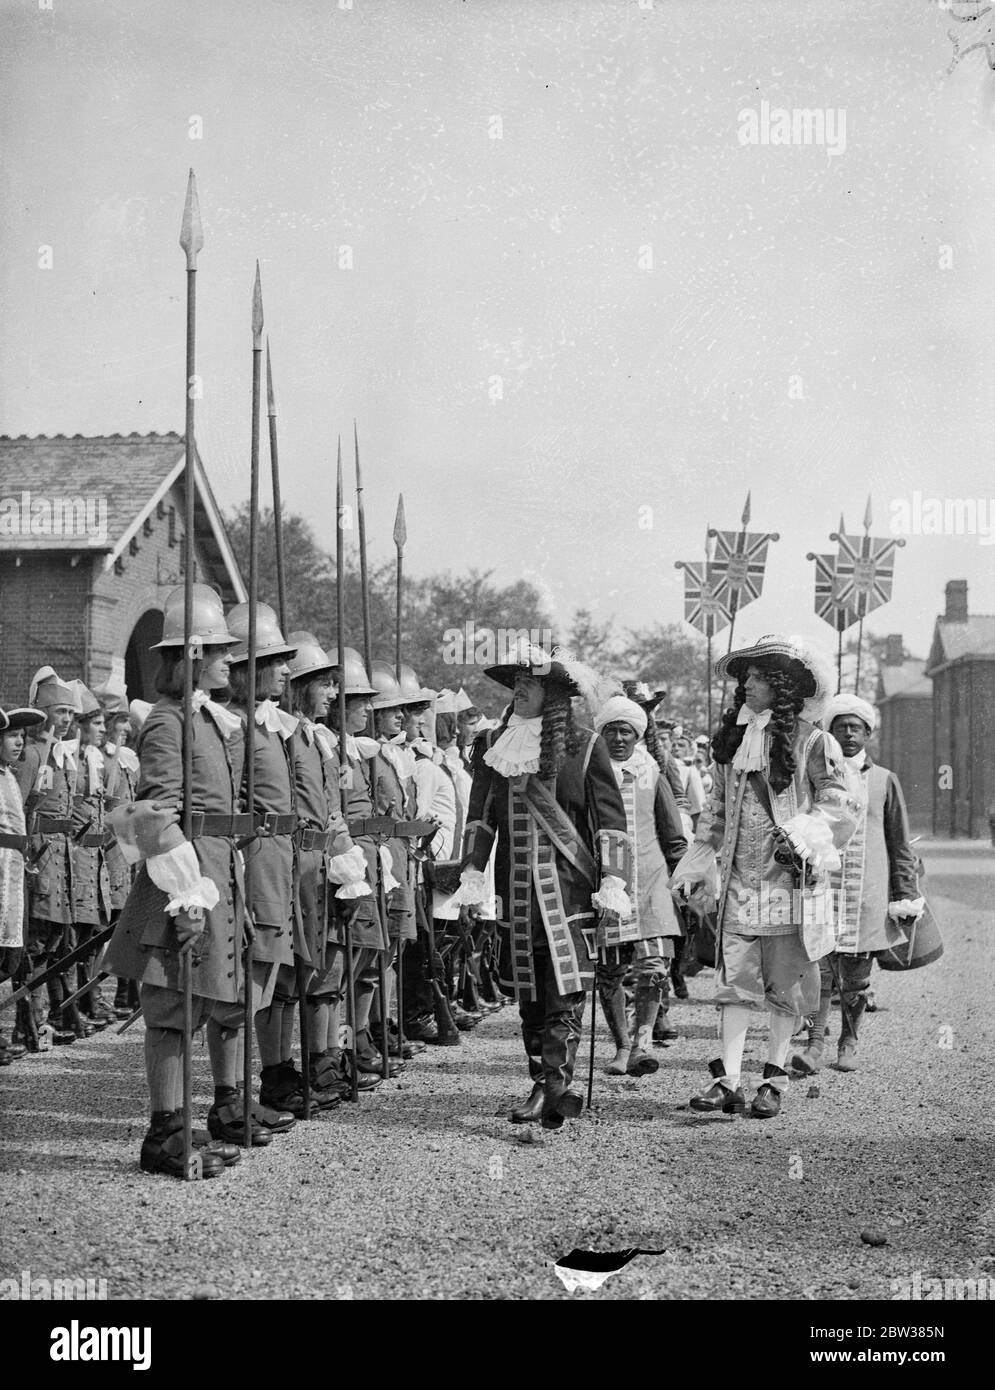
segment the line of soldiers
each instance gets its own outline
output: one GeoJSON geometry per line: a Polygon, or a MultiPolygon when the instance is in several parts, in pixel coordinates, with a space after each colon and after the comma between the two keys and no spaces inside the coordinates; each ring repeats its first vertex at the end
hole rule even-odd
{"type": "Polygon", "coordinates": [[[453,905],[444,870],[456,864],[469,795],[468,748],[457,746],[458,716],[471,728],[469,701],[424,690],[411,669],[374,661],[372,674],[351,647],[331,658],[309,632],[283,637],[272,609],[256,605],[256,690],[247,690],[249,607],[242,603],[225,615],[214,590],[196,585],[194,620],[201,655],[194,661],[191,842],[177,824],[183,797],[183,590],[166,599],[157,693],[138,734],[137,755],[125,745],[118,714],[106,715],[96,697],[45,668],[33,685],[31,706],[1,715],[0,883],[28,884],[24,898],[0,904],[10,937],[4,974],[35,983],[18,1003],[17,1029],[3,1060],[84,1035],[116,1014],[100,994],[99,978],[116,974],[120,990],[139,989],[152,1119],[140,1156],[145,1170],[182,1176],[181,1079],[183,1039],[181,953],[191,958],[195,1028],[205,1028],[215,1091],[205,1130],[195,1132],[206,1177],[239,1159],[240,1146],[267,1144],[303,1116],[377,1087],[427,1044],[458,1045],[464,1032],[506,1002],[494,971],[494,896],[473,909],[453,905]],[[259,1092],[246,1133],[241,1086],[246,988],[261,1067],[259,1092]],[[247,807],[246,727],[253,718],[253,807],[247,807]],[[303,991],[306,1056],[294,1061],[294,1030],[303,991]],[[77,950],[84,989],[53,966],[77,950]],[[112,936],[97,973],[92,949],[112,936]],[[345,727],[332,700],[342,684],[345,727]],[[246,938],[251,939],[251,977],[245,979],[246,938]]]}

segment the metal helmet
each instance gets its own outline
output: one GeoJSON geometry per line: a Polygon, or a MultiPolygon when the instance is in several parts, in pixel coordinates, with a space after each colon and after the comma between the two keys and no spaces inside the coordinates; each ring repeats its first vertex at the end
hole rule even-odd
{"type": "Polygon", "coordinates": [[[406,703],[425,703],[433,701],[436,695],[435,691],[422,687],[414,670],[409,664],[402,663],[399,669],[399,683],[406,703]]]}
{"type": "Polygon", "coordinates": [[[345,696],[374,696],[377,692],[371,682],[362,658],[356,650],[350,647],[341,648],[333,648],[331,652],[332,669],[341,691],[345,696]]]}
{"type": "Polygon", "coordinates": [[[307,630],[295,630],[287,635],[287,642],[300,644],[309,643],[317,646],[321,646],[315,634],[307,630]]]}
{"type": "Polygon", "coordinates": [[[371,675],[375,693],[371,702],[374,710],[386,709],[404,705],[408,702],[395,675],[393,667],[386,662],[374,660],[371,667],[371,675]]]}
{"type": "MultiPolygon", "coordinates": [[[[280,630],[276,613],[270,606],[264,603],[256,603],[256,660],[269,660],[279,657],[288,658],[293,656],[297,648],[287,643],[280,630]]],[[[232,608],[228,615],[228,624],[237,645],[229,656],[233,664],[248,661],[248,643],[250,603],[241,603],[232,608]]]]}
{"type": "Polygon", "coordinates": [[[295,654],[287,662],[289,672],[292,679],[300,679],[320,673],[327,672],[331,680],[333,669],[333,662],[316,641],[304,639],[300,633],[294,633],[290,639],[299,641],[295,654]]]}
{"type": "MultiPolygon", "coordinates": [[[[220,597],[214,589],[207,585],[194,583],[193,588],[193,611],[191,640],[198,641],[205,646],[234,645],[238,640],[227,627],[220,597]]],[[[184,587],[177,587],[167,595],[163,609],[163,638],[149,650],[184,646],[184,587]]]]}

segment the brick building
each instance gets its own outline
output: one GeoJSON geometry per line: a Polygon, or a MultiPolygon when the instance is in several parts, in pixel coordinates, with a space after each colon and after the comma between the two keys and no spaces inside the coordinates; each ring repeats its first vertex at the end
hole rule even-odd
{"type": "Polygon", "coordinates": [[[905,659],[901,634],[891,634],[879,668],[876,701],[880,716],[877,760],[896,774],[903,788],[913,833],[931,832],[933,820],[933,790],[936,779],[933,740],[932,682],[925,674],[927,663],[921,659],[905,659]]]}
{"type": "MultiPolygon", "coordinates": [[[[180,434],[0,438],[0,701],[26,703],[29,680],[39,665],[50,664],[65,678],[81,677],[92,689],[114,672],[125,677],[129,698],[155,699],[152,687],[156,663],[148,648],[161,637],[161,608],[166,594],[182,582],[185,444],[180,434]]],[[[215,586],[227,607],[246,598],[244,586],[200,458],[195,469],[195,579],[215,586]]]]}
{"type": "Polygon", "coordinates": [[[926,671],[933,684],[933,752],[934,758],[933,833],[939,836],[989,838],[988,808],[995,805],[995,616],[969,615],[966,580],[950,580],[946,586],[946,609],[936,624],[926,671]]]}

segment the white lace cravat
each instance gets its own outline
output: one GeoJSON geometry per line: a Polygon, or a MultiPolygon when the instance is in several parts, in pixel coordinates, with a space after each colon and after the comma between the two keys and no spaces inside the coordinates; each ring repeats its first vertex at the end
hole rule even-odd
{"type": "Polygon", "coordinates": [[[505,730],[483,756],[483,761],[501,775],[509,778],[524,774],[538,772],[541,738],[542,715],[527,719],[512,713],[505,730]]]}
{"type": "Polygon", "coordinates": [[[758,713],[752,711],[744,704],[740,709],[737,719],[737,725],[746,725],[746,731],[733,759],[733,767],[739,771],[748,772],[766,770],[768,763],[766,754],[764,732],[771,718],[772,711],[768,709],[758,713]]]}

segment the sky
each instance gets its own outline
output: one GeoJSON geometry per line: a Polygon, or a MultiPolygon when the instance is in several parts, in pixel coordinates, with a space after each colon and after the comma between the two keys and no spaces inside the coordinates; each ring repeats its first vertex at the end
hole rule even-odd
{"type": "MultiPolygon", "coordinates": [[[[952,65],[957,14],[935,0],[322,0],[136,1],[0,0],[0,135],[2,139],[0,433],[91,434],[183,430],[185,266],[178,239],[189,166],[196,172],[206,241],[198,262],[198,443],[220,503],[228,509],[249,496],[252,275],[259,259],[277,402],[283,505],[308,517],[323,545],[333,547],[335,442],[358,422],[372,559],[387,559],[398,492],[405,494],[408,572],[488,570],[499,584],[528,578],[561,624],[580,606],[626,629],[683,618],[681,559],[701,559],[707,526],[736,530],[749,489],[752,530],[773,532],[763,596],[738,616],[737,636],[796,630],[833,648],[834,634],[814,615],[812,551],[828,551],[841,514],[858,535],[869,495],[875,536],[918,498],[975,502],[986,533],[995,496],[990,454],[995,401],[987,373],[995,351],[995,76],[979,51],[952,65]],[[775,144],[770,112],[827,112],[824,139],[814,124],[775,144]]],[[[995,549],[978,534],[910,534],[896,561],[894,598],[867,621],[925,656],[947,579],[967,578],[972,612],[995,613],[995,549]]]]}

